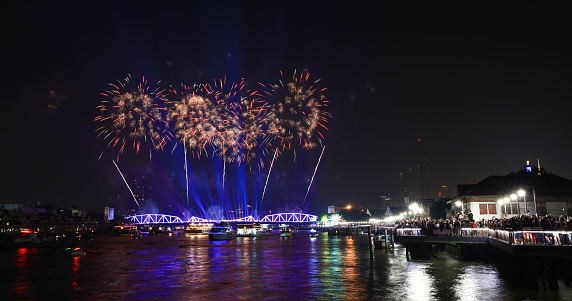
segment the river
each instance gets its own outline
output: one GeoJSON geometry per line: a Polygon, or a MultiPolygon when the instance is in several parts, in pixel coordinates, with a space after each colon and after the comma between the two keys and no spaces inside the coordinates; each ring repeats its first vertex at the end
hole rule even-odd
{"type": "Polygon", "coordinates": [[[0,300],[241,300],[572,300],[572,288],[560,283],[557,291],[546,288],[527,289],[505,277],[493,263],[458,260],[445,251],[438,252],[428,261],[407,260],[404,247],[397,245],[389,251],[375,250],[371,260],[367,246],[359,245],[356,240],[346,236],[333,236],[323,233],[314,238],[304,235],[295,235],[290,238],[271,236],[259,238],[239,238],[231,241],[209,242],[206,235],[169,235],[144,236],[136,239],[126,236],[101,236],[94,240],[81,242],[84,246],[93,245],[99,249],[99,253],[78,257],[65,256],[64,242],[54,248],[24,248],[0,249],[0,300]]]}

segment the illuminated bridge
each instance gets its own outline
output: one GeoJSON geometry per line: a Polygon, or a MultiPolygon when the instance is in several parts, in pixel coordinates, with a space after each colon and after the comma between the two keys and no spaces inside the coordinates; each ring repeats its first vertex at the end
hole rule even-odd
{"type": "MultiPolygon", "coordinates": [[[[247,222],[270,223],[313,223],[317,221],[317,216],[309,214],[299,213],[280,213],[264,216],[262,219],[258,220],[250,216],[238,219],[230,220],[221,220],[219,221],[232,222],[247,222]]],[[[209,220],[193,216],[186,220],[184,220],[177,216],[160,214],[144,214],[131,216],[125,218],[135,224],[181,224],[192,223],[219,222],[216,220],[209,220]]]]}

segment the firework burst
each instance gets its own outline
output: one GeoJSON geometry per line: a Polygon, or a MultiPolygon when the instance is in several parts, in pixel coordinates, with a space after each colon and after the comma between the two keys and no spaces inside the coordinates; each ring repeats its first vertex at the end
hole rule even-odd
{"type": "Polygon", "coordinates": [[[264,166],[262,158],[266,150],[266,145],[263,140],[263,126],[266,115],[266,107],[257,91],[251,91],[245,92],[245,82],[242,81],[238,84],[232,84],[227,92],[224,88],[222,80],[221,82],[219,98],[224,105],[223,122],[225,127],[221,130],[219,144],[222,157],[229,161],[235,161],[239,164],[244,163],[250,165],[257,161],[259,168],[264,166]]]}
{"type": "Polygon", "coordinates": [[[179,139],[189,150],[198,154],[207,151],[207,147],[216,145],[219,138],[219,129],[223,127],[223,123],[221,117],[221,105],[217,98],[217,93],[211,89],[209,85],[199,85],[192,87],[184,86],[181,92],[173,90],[173,94],[181,98],[177,101],[168,102],[170,105],[168,116],[168,120],[173,123],[174,131],[179,139]]]}
{"type": "Polygon", "coordinates": [[[114,84],[109,85],[113,88],[100,94],[111,99],[102,102],[98,109],[101,114],[93,119],[102,125],[96,129],[97,135],[109,141],[107,146],[113,148],[118,148],[118,157],[124,150],[126,146],[131,146],[138,154],[142,145],[145,144],[155,149],[162,149],[171,136],[167,129],[168,125],[164,117],[165,109],[161,106],[164,100],[164,91],[157,87],[151,90],[144,77],[140,83],[136,84],[133,83],[129,75],[124,82],[119,81],[114,84]]]}
{"type": "Polygon", "coordinates": [[[269,98],[268,125],[266,131],[267,137],[277,143],[282,150],[287,150],[300,146],[306,149],[312,149],[322,144],[323,135],[321,130],[326,129],[327,118],[331,115],[325,111],[328,102],[323,93],[325,89],[317,90],[316,85],[317,81],[311,82],[309,72],[304,72],[298,76],[295,71],[291,80],[285,83],[282,79],[279,84],[266,86],[262,85],[265,90],[264,95],[269,98]]]}

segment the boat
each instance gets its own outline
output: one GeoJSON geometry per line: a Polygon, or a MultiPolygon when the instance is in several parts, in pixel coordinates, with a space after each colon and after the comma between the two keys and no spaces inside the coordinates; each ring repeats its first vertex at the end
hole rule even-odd
{"type": "Polygon", "coordinates": [[[197,235],[208,234],[213,225],[212,223],[192,223],[188,225],[185,231],[186,234],[197,235]]]}
{"type": "Polygon", "coordinates": [[[46,241],[41,239],[40,239],[38,235],[35,233],[29,233],[21,232],[20,236],[17,237],[13,239],[13,243],[16,244],[23,244],[25,243],[38,244],[46,241]]]}
{"type": "Polygon", "coordinates": [[[236,239],[236,231],[231,227],[229,223],[216,223],[210,230],[208,234],[209,238],[209,240],[213,241],[224,240],[229,240],[236,239]]]}
{"type": "Polygon", "coordinates": [[[67,256],[73,257],[84,256],[86,252],[85,252],[84,248],[80,245],[75,245],[77,244],[73,243],[72,246],[68,247],[65,251],[67,256]]]}
{"type": "Polygon", "coordinates": [[[133,225],[120,225],[114,227],[114,232],[118,234],[119,235],[123,234],[127,234],[132,235],[132,234],[137,232],[138,230],[137,226],[133,225]]]}
{"type": "Polygon", "coordinates": [[[136,228],[134,228],[129,230],[129,233],[132,238],[137,238],[142,236],[140,231],[136,228]]]}
{"type": "Polygon", "coordinates": [[[238,224],[237,227],[237,237],[260,237],[263,235],[264,231],[259,223],[253,223],[251,224],[238,224]]]}
{"type": "Polygon", "coordinates": [[[280,237],[291,237],[292,235],[292,230],[289,228],[282,228],[280,231],[280,237]]]}
{"type": "Polygon", "coordinates": [[[0,241],[0,249],[24,248],[33,247],[53,247],[55,244],[55,240],[52,238],[45,238],[47,237],[40,238],[37,233],[31,232],[27,232],[26,229],[20,232],[18,236],[13,237],[9,237],[0,241]]]}
{"type": "Polygon", "coordinates": [[[386,239],[388,239],[387,242],[388,245],[392,244],[391,243],[391,236],[388,235],[387,238],[386,237],[386,235],[379,235],[375,237],[374,244],[375,247],[381,249],[385,249],[386,247],[386,239]]]}
{"type": "Polygon", "coordinates": [[[311,229],[309,230],[310,236],[311,237],[317,237],[319,233],[316,229],[311,229]]]}

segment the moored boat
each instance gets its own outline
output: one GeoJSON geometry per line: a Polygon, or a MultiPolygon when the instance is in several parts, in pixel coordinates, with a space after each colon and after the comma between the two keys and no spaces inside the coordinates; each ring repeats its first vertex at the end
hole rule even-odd
{"type": "Polygon", "coordinates": [[[240,237],[260,237],[263,235],[264,231],[259,223],[253,223],[251,224],[238,224],[237,227],[237,236],[240,237]]]}
{"type": "Polygon", "coordinates": [[[387,245],[391,244],[391,236],[381,235],[377,235],[374,240],[374,244],[375,248],[383,249],[386,248],[387,245]],[[387,243],[386,241],[387,239],[387,243]]]}
{"type": "Polygon", "coordinates": [[[319,232],[317,230],[312,228],[312,229],[309,230],[310,236],[313,237],[317,237],[319,232]]]}
{"type": "Polygon", "coordinates": [[[137,232],[138,232],[138,230],[137,226],[133,225],[120,225],[114,227],[114,232],[119,235],[123,234],[127,234],[131,235],[137,232]]]}
{"type": "Polygon", "coordinates": [[[292,235],[292,230],[289,228],[282,228],[280,231],[280,237],[291,237],[292,235]]]}
{"type": "Polygon", "coordinates": [[[210,230],[208,234],[209,236],[209,240],[213,241],[218,240],[229,240],[236,239],[236,231],[227,223],[216,223],[210,230]]]}
{"type": "Polygon", "coordinates": [[[197,235],[208,234],[213,225],[212,223],[192,223],[188,225],[185,231],[186,235],[187,234],[197,235]]]}

